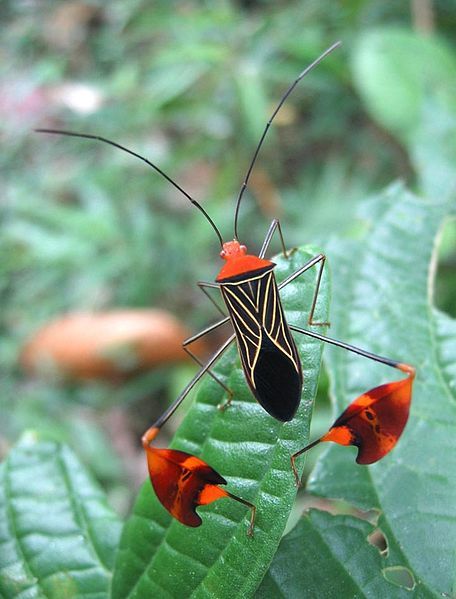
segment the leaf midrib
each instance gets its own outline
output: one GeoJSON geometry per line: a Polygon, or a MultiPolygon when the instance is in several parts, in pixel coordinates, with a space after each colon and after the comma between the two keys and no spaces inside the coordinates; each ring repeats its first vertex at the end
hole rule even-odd
{"type": "Polygon", "coordinates": [[[77,491],[74,489],[71,478],[69,475],[69,469],[66,468],[65,458],[63,454],[64,448],[59,445],[58,458],[58,462],[66,488],[68,491],[67,495],[69,496],[71,506],[73,507],[73,512],[82,531],[86,531],[85,537],[90,545],[90,549],[96,558],[98,564],[106,574],[108,581],[112,574],[112,573],[104,563],[94,543],[89,524],[91,522],[87,517],[83,505],[76,499],[78,495],[77,491]]]}

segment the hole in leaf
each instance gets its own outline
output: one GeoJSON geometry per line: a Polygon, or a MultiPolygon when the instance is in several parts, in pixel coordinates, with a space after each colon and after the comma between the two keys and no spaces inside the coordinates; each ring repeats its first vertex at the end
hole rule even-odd
{"type": "Polygon", "coordinates": [[[367,511],[363,511],[346,502],[341,500],[318,497],[309,493],[304,489],[299,489],[296,500],[288,521],[285,534],[293,528],[301,517],[302,513],[311,509],[327,512],[333,515],[349,515],[369,522],[372,526],[376,526],[380,515],[380,511],[374,508],[367,511]]]}
{"type": "Polygon", "coordinates": [[[305,510],[314,509],[327,512],[333,515],[349,515],[370,522],[374,527],[377,523],[380,513],[377,509],[371,509],[366,511],[362,511],[349,503],[339,499],[325,498],[313,495],[304,489],[298,492],[299,509],[300,513],[305,510]]]}
{"type": "Polygon", "coordinates": [[[367,539],[370,544],[377,548],[379,552],[383,557],[387,556],[389,551],[387,538],[383,532],[380,528],[375,528],[367,537],[367,539]]]}
{"type": "Polygon", "coordinates": [[[416,584],[415,578],[412,573],[408,568],[401,566],[393,566],[382,569],[383,575],[387,581],[395,585],[405,589],[411,591],[415,588],[416,584]]]}
{"type": "Polygon", "coordinates": [[[454,299],[456,292],[456,219],[451,219],[446,222],[439,234],[437,260],[438,260],[437,271],[435,277],[435,283],[434,302],[436,307],[445,312],[452,317],[456,317],[456,306],[454,299]]]}

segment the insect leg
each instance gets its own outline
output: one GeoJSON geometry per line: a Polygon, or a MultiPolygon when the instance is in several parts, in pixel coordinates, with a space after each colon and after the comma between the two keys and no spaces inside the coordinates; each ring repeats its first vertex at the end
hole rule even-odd
{"type": "MultiPolygon", "coordinates": [[[[213,304],[217,309],[225,318],[222,320],[208,327],[199,333],[185,340],[182,345],[183,348],[190,357],[201,366],[203,366],[202,361],[187,347],[202,337],[228,322],[229,322],[230,318],[225,316],[225,314],[222,309],[207,291],[206,288],[219,288],[219,284],[210,282],[199,281],[197,284],[200,289],[213,304]]],[[[233,393],[209,368],[206,372],[228,393],[228,400],[223,404],[224,408],[230,405],[233,397],[233,393]]]]}
{"type": "Polygon", "coordinates": [[[207,288],[215,288],[219,289],[220,285],[217,283],[208,282],[204,282],[200,281],[201,282],[197,282],[197,284],[200,289],[213,304],[222,315],[225,316],[225,312],[223,310],[209,293],[208,294],[207,288]]]}
{"type": "MultiPolygon", "coordinates": [[[[200,289],[213,304],[216,308],[224,317],[222,320],[208,327],[199,333],[189,338],[183,342],[182,347],[191,358],[201,366],[203,366],[202,362],[187,346],[226,323],[230,321],[230,318],[225,316],[225,312],[223,310],[214,299],[207,291],[208,288],[218,288],[220,287],[218,283],[200,281],[197,284],[200,289]]],[[[233,398],[233,392],[209,369],[207,369],[207,373],[226,391],[228,398],[223,404],[220,404],[219,409],[223,410],[230,406],[233,398]]]]}
{"type": "MultiPolygon", "coordinates": [[[[321,283],[326,257],[324,254],[319,254],[313,258],[284,280],[279,286],[279,290],[287,285],[313,266],[319,263],[319,268],[316,286],[312,302],[308,320],[308,324],[312,326],[330,326],[330,322],[314,322],[313,319],[321,283]]],[[[286,258],[288,258],[290,253],[287,253],[283,235],[279,219],[274,219],[271,223],[259,254],[260,259],[264,257],[269,246],[272,238],[277,229],[279,232],[283,253],[286,258]]]]}
{"type": "Polygon", "coordinates": [[[225,342],[213,355],[209,360],[198,372],[179,395],[173,403],[168,408],[146,432],[143,436],[143,443],[149,444],[156,436],[161,428],[174,413],[190,392],[202,377],[220,357],[222,355],[235,339],[235,335],[233,333],[225,342]]]}
{"type": "Polygon", "coordinates": [[[359,464],[371,464],[381,459],[394,448],[404,429],[408,419],[413,383],[415,376],[415,368],[411,366],[367,351],[346,343],[341,342],[295,326],[290,325],[290,329],[303,334],[331,344],[380,363],[387,365],[407,374],[407,378],[378,386],[365,392],[353,401],[339,416],[325,435],[314,441],[296,453],[291,458],[291,463],[297,486],[300,482],[295,462],[299,456],[322,441],[330,441],[343,445],[354,445],[358,447],[358,454],[356,460],[359,464]]]}
{"type": "Polygon", "coordinates": [[[394,360],[367,351],[357,347],[311,331],[289,324],[290,329],[305,335],[344,349],[362,356],[377,362],[382,363],[391,367],[404,371],[404,364],[394,360]]]}
{"type": "Polygon", "coordinates": [[[196,508],[200,505],[206,505],[224,497],[229,497],[248,507],[251,513],[247,535],[253,538],[256,509],[255,505],[220,487],[219,484],[226,484],[225,480],[207,463],[191,454],[173,449],[161,449],[150,445],[159,433],[162,427],[173,414],[194,386],[235,339],[234,333],[217,351],[208,362],[195,376],[185,388],[175,401],[165,412],[142,436],[142,444],[146,453],[150,480],[158,499],[165,509],[175,518],[187,526],[195,527],[201,525],[201,519],[196,512],[196,508]]]}
{"type": "Polygon", "coordinates": [[[274,219],[271,224],[267,232],[260,251],[259,254],[259,258],[264,258],[264,257],[269,246],[272,238],[276,230],[280,231],[279,232],[281,243],[283,253],[285,258],[289,258],[289,254],[287,252],[281,227],[280,223],[278,219],[274,219]]]}
{"type": "Polygon", "coordinates": [[[251,512],[250,523],[249,528],[247,534],[250,538],[254,536],[254,525],[256,513],[256,506],[253,504],[227,491],[226,490],[227,495],[231,498],[237,501],[250,508],[251,512]]]}
{"type": "Polygon", "coordinates": [[[225,317],[224,319],[213,324],[198,333],[187,339],[183,342],[183,346],[191,344],[202,337],[216,329],[222,325],[230,321],[230,317],[225,317]]]}
{"type": "Polygon", "coordinates": [[[307,262],[278,285],[279,290],[286,286],[305,272],[317,264],[319,264],[319,269],[317,277],[317,281],[308,320],[308,324],[312,326],[330,326],[330,322],[314,322],[313,319],[321,283],[326,257],[324,254],[319,254],[307,262]]]}
{"type": "MultiPolygon", "coordinates": [[[[187,354],[198,364],[201,366],[204,366],[204,364],[196,354],[195,354],[187,347],[199,339],[217,328],[223,324],[229,321],[228,317],[223,320],[216,323],[208,327],[199,333],[188,339],[183,342],[182,347],[187,354]]],[[[225,390],[228,395],[228,398],[225,406],[230,404],[232,400],[233,396],[233,392],[214,374],[209,367],[206,372],[225,390]]]]}
{"type": "Polygon", "coordinates": [[[320,443],[320,439],[317,439],[308,445],[291,456],[290,460],[293,473],[295,478],[295,482],[297,487],[301,487],[302,485],[300,477],[297,469],[296,462],[297,458],[305,452],[320,443]]]}

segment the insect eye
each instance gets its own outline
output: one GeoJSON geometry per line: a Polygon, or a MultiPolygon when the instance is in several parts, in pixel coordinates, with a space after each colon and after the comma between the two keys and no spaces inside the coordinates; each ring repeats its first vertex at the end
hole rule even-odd
{"type": "Polygon", "coordinates": [[[222,250],[220,253],[220,257],[223,258],[227,257],[226,256],[226,254],[225,250],[222,250]]]}
{"type": "Polygon", "coordinates": [[[240,249],[242,253],[245,253],[247,251],[247,247],[244,245],[240,245],[240,249]]]}

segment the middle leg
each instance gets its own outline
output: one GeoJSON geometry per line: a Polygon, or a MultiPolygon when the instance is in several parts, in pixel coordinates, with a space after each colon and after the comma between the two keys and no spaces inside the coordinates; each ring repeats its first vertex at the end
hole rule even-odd
{"type": "MultiPolygon", "coordinates": [[[[187,339],[182,343],[182,347],[187,354],[200,366],[204,365],[201,359],[187,347],[198,340],[229,321],[229,317],[225,317],[224,319],[210,326],[193,336],[187,339]]],[[[226,407],[231,404],[233,396],[233,392],[221,381],[219,377],[213,373],[210,367],[205,370],[224,390],[228,396],[227,401],[220,405],[226,407]]]]}
{"type": "Polygon", "coordinates": [[[314,322],[313,319],[319,292],[321,284],[324,267],[326,260],[326,256],[323,254],[319,254],[307,262],[278,285],[279,290],[283,288],[303,274],[305,272],[314,266],[319,265],[317,280],[310,311],[308,319],[308,324],[311,326],[330,326],[330,322],[314,322]]]}

